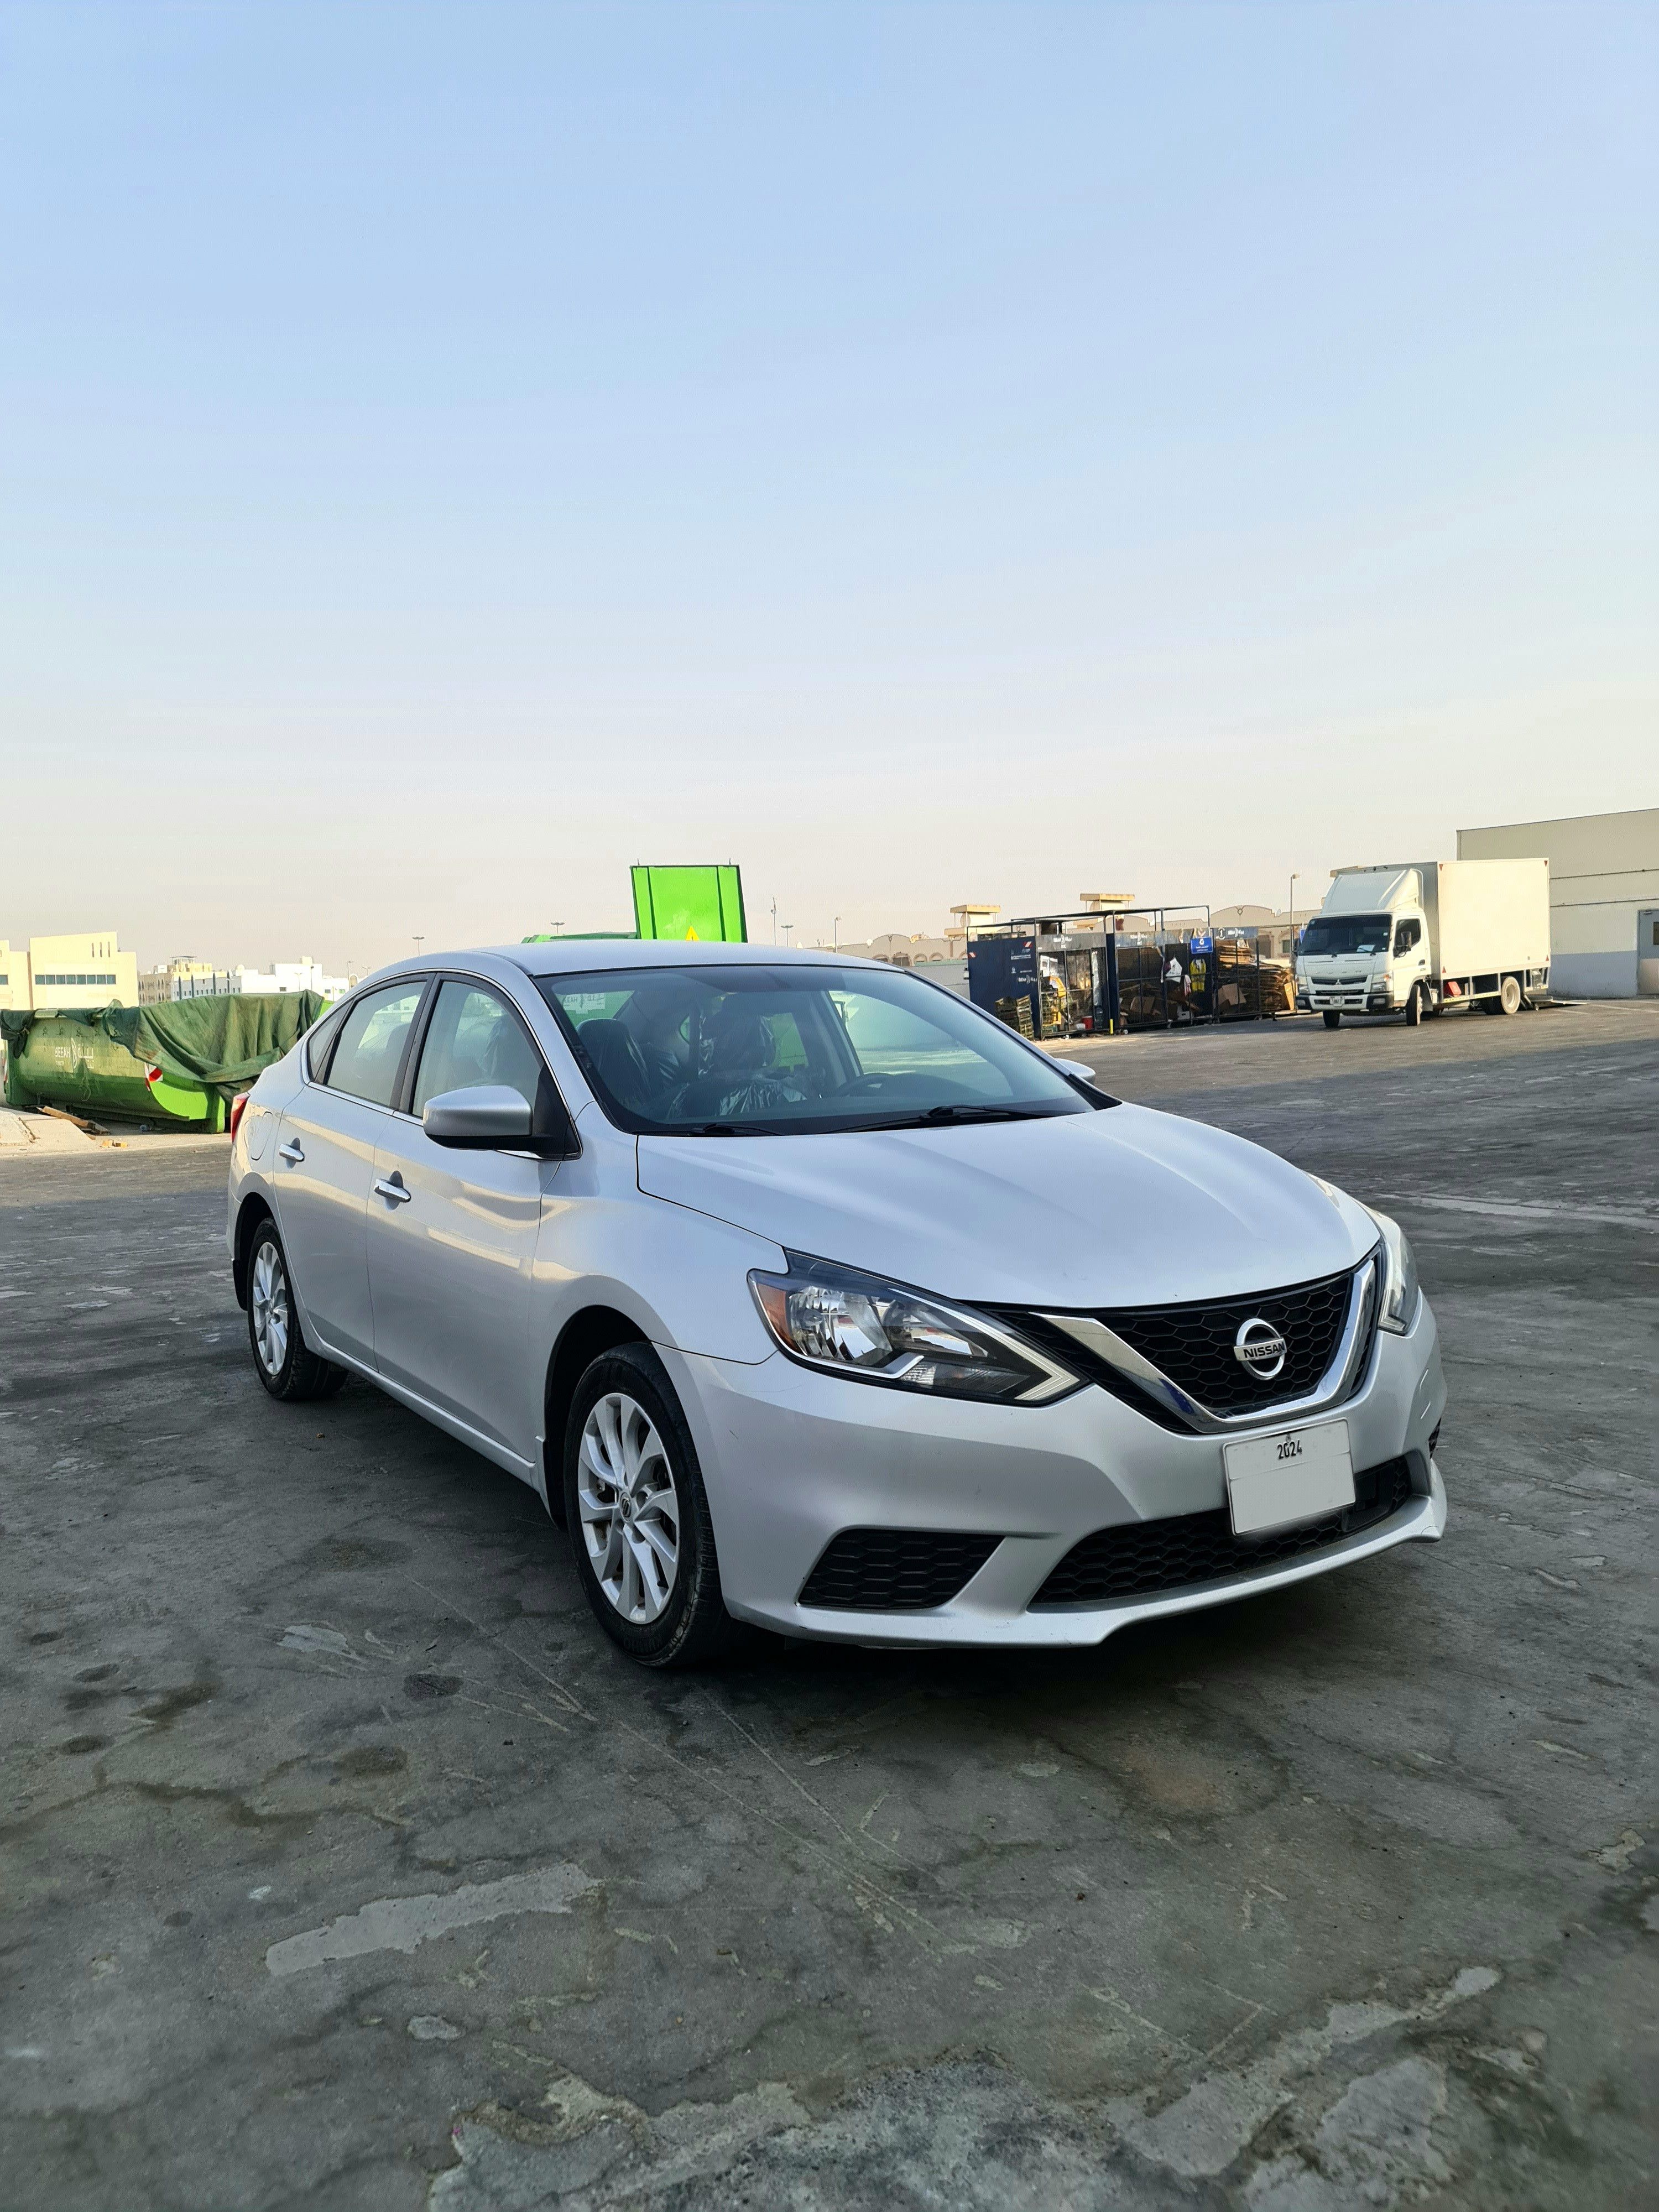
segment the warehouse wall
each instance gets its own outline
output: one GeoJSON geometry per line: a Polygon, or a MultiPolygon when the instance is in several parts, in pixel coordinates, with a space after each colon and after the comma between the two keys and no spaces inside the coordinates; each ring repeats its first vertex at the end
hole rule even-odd
{"type": "Polygon", "coordinates": [[[1643,910],[1659,907],[1659,807],[1579,817],[1459,830],[1456,843],[1460,860],[1543,856],[1551,863],[1552,987],[1565,996],[1623,997],[1638,994],[1637,918],[1643,910]]]}

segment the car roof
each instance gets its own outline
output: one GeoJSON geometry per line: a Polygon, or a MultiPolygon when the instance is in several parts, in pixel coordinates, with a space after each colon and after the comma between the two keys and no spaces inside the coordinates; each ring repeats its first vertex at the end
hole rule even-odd
{"type": "Polygon", "coordinates": [[[764,945],[691,940],[595,939],[556,939],[498,949],[499,955],[534,976],[649,968],[702,968],[721,965],[872,967],[882,964],[866,960],[850,960],[827,949],[798,950],[764,945]]]}
{"type": "Polygon", "coordinates": [[[657,968],[707,968],[721,965],[792,966],[875,969],[885,963],[838,954],[827,948],[801,949],[696,940],[586,939],[574,938],[503,945],[466,948],[394,961],[364,981],[386,981],[396,976],[466,968],[485,959],[507,963],[533,977],[657,968]]]}

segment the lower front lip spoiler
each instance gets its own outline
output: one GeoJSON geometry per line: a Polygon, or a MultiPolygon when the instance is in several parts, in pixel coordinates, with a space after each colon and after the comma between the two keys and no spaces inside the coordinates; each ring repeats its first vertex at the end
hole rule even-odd
{"type": "Polygon", "coordinates": [[[951,1605],[927,1613],[851,1614],[797,1607],[750,1616],[764,1626],[804,1639],[853,1642],[872,1648],[920,1650],[957,1647],[1086,1648],[1137,1622],[1189,1612],[1286,1587],[1410,1541],[1440,1540],[1447,1521],[1447,1502],[1442,1478],[1431,1461],[1430,1494],[1415,1496],[1388,1521],[1291,1562],[1152,1596],[1112,1604],[1025,1610],[1030,1591],[1040,1585],[1052,1552],[1033,1583],[1031,1553],[1045,1540],[1007,1538],[951,1605]],[[1006,1584],[1018,1576],[1020,1591],[1011,1598],[1006,1584]]]}

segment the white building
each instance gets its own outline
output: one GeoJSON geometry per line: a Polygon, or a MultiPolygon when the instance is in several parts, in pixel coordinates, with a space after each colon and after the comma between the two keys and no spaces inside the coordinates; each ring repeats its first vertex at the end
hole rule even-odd
{"type": "Polygon", "coordinates": [[[270,972],[241,965],[223,970],[180,955],[167,966],[139,979],[143,1003],[245,994],[294,994],[312,990],[330,1000],[340,996],[354,986],[356,979],[326,975],[319,963],[303,956],[297,963],[275,963],[270,972]]]}
{"type": "Polygon", "coordinates": [[[240,992],[285,994],[311,991],[330,999],[343,995],[351,987],[355,979],[325,975],[320,964],[302,955],[297,963],[275,963],[269,973],[242,968],[235,971],[239,980],[229,987],[240,992]]]}
{"type": "Polygon", "coordinates": [[[1550,864],[1552,986],[1565,996],[1612,997],[1659,994],[1659,807],[1577,817],[1459,830],[1456,852],[1460,859],[1544,857],[1550,864]]]}

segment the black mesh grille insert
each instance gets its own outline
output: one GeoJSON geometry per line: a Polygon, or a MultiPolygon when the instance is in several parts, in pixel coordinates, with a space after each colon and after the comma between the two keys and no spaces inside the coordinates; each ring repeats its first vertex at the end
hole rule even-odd
{"type": "Polygon", "coordinates": [[[1222,1415],[1250,1412],[1307,1395],[1316,1389],[1334,1357],[1346,1316],[1353,1276],[1347,1272],[1319,1281],[1220,1302],[1103,1311],[1095,1316],[1206,1408],[1222,1415]],[[1284,1336],[1287,1348],[1285,1367],[1279,1376],[1265,1384],[1235,1357],[1234,1342],[1242,1324],[1254,1316],[1269,1322],[1284,1336]]]}
{"type": "Polygon", "coordinates": [[[999,1535],[860,1527],[842,1531],[827,1545],[799,1594],[800,1606],[828,1609],[890,1612],[927,1609],[949,1602],[982,1565],[1002,1539],[999,1535]]]}
{"type": "Polygon", "coordinates": [[[1162,1594],[1294,1559],[1388,1518],[1405,1504],[1413,1492],[1408,1462],[1401,1457],[1355,1475],[1355,1505],[1310,1522],[1255,1537],[1235,1536],[1226,1509],[1106,1528],[1082,1539],[1052,1571],[1031,1603],[1031,1609],[1162,1594]]]}

